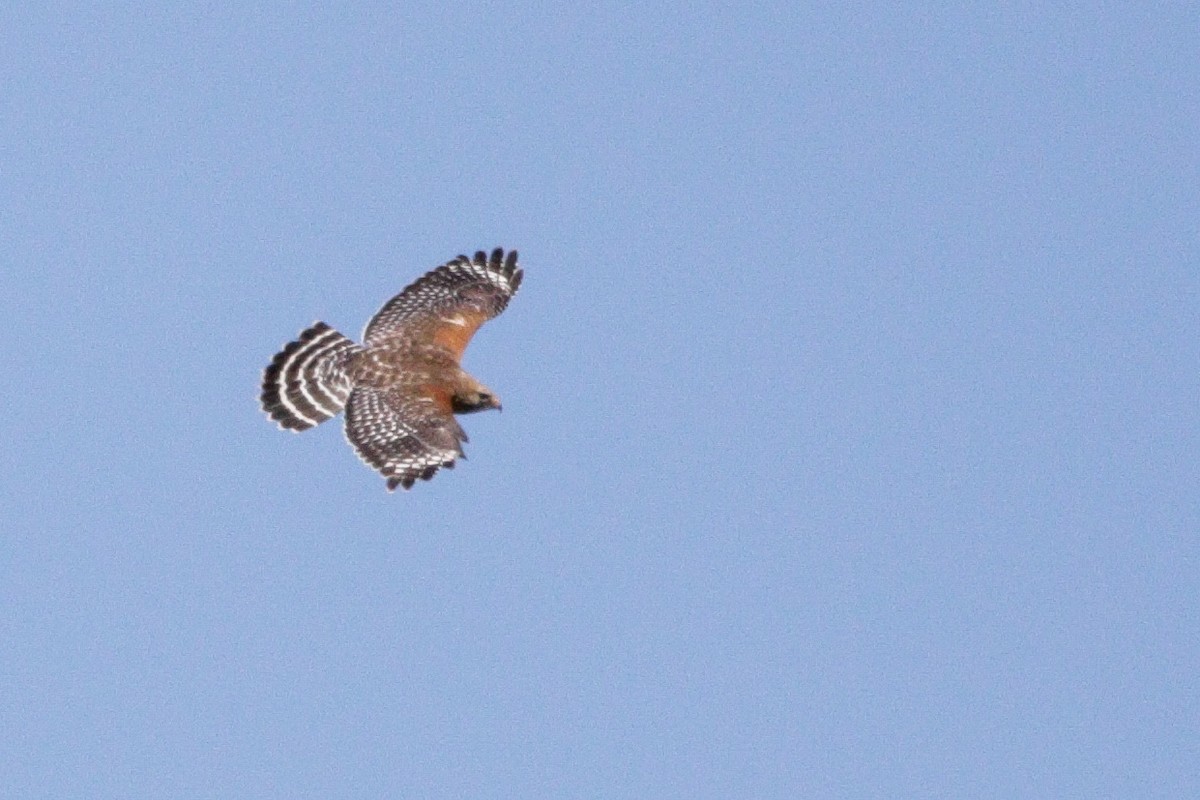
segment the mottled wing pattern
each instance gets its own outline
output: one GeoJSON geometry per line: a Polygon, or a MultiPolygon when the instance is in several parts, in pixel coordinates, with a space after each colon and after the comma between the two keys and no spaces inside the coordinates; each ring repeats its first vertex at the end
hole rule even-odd
{"type": "Polygon", "coordinates": [[[417,479],[430,480],[440,467],[453,468],[456,457],[465,457],[461,446],[468,438],[449,410],[440,408],[433,398],[415,393],[404,387],[378,388],[362,386],[351,391],[346,407],[346,436],[362,460],[382,474],[387,480],[387,487],[390,492],[398,486],[409,489],[417,479]]]}
{"type": "Polygon", "coordinates": [[[497,248],[489,255],[481,250],[472,258],[463,255],[427,273],[389,301],[369,322],[364,333],[364,342],[369,348],[396,337],[440,344],[445,347],[458,359],[481,324],[501,313],[520,286],[523,272],[518,266],[518,253],[497,248]]]}

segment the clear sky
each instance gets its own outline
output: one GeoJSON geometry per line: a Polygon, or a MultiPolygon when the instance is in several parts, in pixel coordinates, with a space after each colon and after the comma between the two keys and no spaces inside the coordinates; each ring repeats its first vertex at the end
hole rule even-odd
{"type": "Polygon", "coordinates": [[[7,5],[0,15],[0,311],[9,328],[0,393],[0,796],[18,798],[413,798],[1200,797],[1200,16],[1194,4],[788,4],[287,4],[7,5]],[[260,372],[280,345],[318,318],[357,338],[368,316],[415,277],[459,252],[518,247],[527,274],[520,295],[473,342],[465,366],[503,397],[505,412],[467,416],[468,462],[393,496],[344,443],[339,420],[298,436],[274,428],[256,407],[260,372]]]}

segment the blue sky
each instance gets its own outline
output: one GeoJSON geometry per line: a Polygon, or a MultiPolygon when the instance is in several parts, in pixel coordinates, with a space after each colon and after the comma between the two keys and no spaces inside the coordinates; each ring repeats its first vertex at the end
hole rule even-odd
{"type": "Polygon", "coordinates": [[[0,310],[10,329],[0,394],[5,469],[0,487],[0,771],[11,797],[723,797],[1180,797],[1200,795],[1200,436],[1200,150],[1200,15],[1188,4],[771,5],[592,5],[256,5],[251,8],[83,6],[0,11],[0,103],[0,310]],[[356,337],[371,313],[416,276],[462,251],[518,247],[527,274],[520,296],[471,344],[465,366],[504,397],[505,413],[467,416],[469,462],[394,496],[347,448],[337,422],[297,436],[274,429],[256,408],[258,375],[277,348],[316,318],[356,337]]]}

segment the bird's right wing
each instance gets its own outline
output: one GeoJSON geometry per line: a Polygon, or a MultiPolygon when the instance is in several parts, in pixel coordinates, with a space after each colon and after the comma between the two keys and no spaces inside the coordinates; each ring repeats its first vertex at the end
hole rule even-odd
{"type": "Polygon", "coordinates": [[[367,324],[362,338],[367,347],[375,346],[397,336],[419,340],[423,338],[444,346],[459,360],[473,335],[484,322],[500,314],[519,288],[524,273],[518,266],[518,253],[497,248],[489,255],[479,250],[472,259],[462,255],[422,276],[389,301],[367,324]]]}

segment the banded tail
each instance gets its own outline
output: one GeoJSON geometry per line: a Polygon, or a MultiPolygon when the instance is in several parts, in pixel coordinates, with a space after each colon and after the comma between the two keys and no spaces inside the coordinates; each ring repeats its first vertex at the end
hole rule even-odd
{"type": "Polygon", "coordinates": [[[342,411],[351,391],[351,383],[344,370],[344,356],[358,349],[358,345],[323,322],[317,322],[300,334],[298,339],[288,344],[273,359],[264,372],[261,397],[262,408],[281,428],[302,431],[320,424],[342,411]]]}

